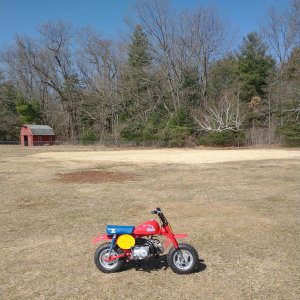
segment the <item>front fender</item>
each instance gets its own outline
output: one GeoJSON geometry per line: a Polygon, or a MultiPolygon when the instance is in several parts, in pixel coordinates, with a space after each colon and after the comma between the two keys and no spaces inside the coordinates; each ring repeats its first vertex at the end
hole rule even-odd
{"type": "Polygon", "coordinates": [[[96,244],[97,243],[102,240],[110,240],[113,238],[107,235],[108,234],[104,234],[99,236],[93,240],[92,239],[92,243],[96,244]]]}
{"type": "MultiPolygon", "coordinates": [[[[175,239],[180,238],[184,238],[188,237],[188,234],[174,234],[174,237],[175,239]]],[[[164,246],[165,250],[169,245],[171,242],[172,244],[172,239],[170,238],[168,238],[165,243],[164,246]]],[[[177,247],[176,245],[175,247],[177,247]]]]}

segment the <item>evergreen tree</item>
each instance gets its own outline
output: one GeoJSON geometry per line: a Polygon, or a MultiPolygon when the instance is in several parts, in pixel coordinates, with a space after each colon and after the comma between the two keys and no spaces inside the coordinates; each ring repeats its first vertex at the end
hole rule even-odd
{"type": "Polygon", "coordinates": [[[16,95],[16,110],[19,116],[20,122],[23,124],[32,124],[40,123],[42,119],[41,116],[41,109],[39,104],[37,100],[32,99],[34,100],[28,101],[19,91],[16,95]]]}
{"type": "Polygon", "coordinates": [[[239,77],[238,60],[236,56],[230,53],[229,55],[217,61],[214,65],[212,70],[212,74],[209,87],[209,94],[212,99],[218,98],[222,92],[231,92],[235,94],[239,94],[239,88],[240,84],[239,81],[239,77]]]}
{"type": "Polygon", "coordinates": [[[267,81],[269,76],[272,71],[274,71],[275,63],[274,59],[271,56],[267,55],[267,47],[263,42],[261,36],[255,32],[251,32],[244,38],[238,54],[238,68],[241,86],[241,99],[246,102],[250,102],[252,97],[258,96],[262,99],[265,95],[265,90],[267,86],[267,81]]]}
{"type": "Polygon", "coordinates": [[[139,140],[143,139],[143,132],[149,117],[148,113],[148,108],[153,100],[153,99],[149,94],[150,79],[149,68],[151,61],[149,53],[149,42],[141,26],[137,25],[133,33],[129,47],[127,66],[122,79],[123,108],[122,119],[124,126],[122,133],[122,136],[130,140],[139,140]]]}
{"type": "Polygon", "coordinates": [[[149,51],[149,43],[147,37],[144,32],[141,25],[136,25],[135,30],[133,33],[131,40],[131,44],[129,46],[129,50],[128,57],[129,55],[128,64],[131,68],[135,68],[139,69],[149,65],[151,60],[150,58],[149,51]]]}
{"type": "Polygon", "coordinates": [[[286,144],[292,146],[300,146],[300,83],[300,47],[293,49],[290,57],[288,61],[284,67],[285,71],[283,74],[283,84],[284,88],[282,92],[283,97],[282,110],[277,113],[281,118],[281,123],[278,128],[279,135],[283,137],[286,144]]]}
{"type": "Polygon", "coordinates": [[[297,48],[293,49],[293,50],[287,63],[287,68],[283,68],[286,69],[286,70],[284,74],[284,80],[295,81],[299,83],[300,81],[300,47],[297,48]]]}
{"type": "Polygon", "coordinates": [[[19,137],[19,133],[20,123],[16,109],[16,91],[14,87],[10,82],[4,81],[2,77],[0,72],[0,140],[17,140],[19,137]]]}

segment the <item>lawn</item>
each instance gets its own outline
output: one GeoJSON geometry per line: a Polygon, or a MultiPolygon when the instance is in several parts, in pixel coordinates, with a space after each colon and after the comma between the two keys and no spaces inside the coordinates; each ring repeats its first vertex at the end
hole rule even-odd
{"type": "Polygon", "coordinates": [[[71,147],[64,146],[25,148],[18,146],[0,146],[0,214],[1,218],[0,237],[0,299],[67,299],[82,298],[89,299],[300,299],[300,150],[272,149],[209,150],[199,149],[111,149],[85,146],[71,147]],[[198,271],[194,274],[181,276],[172,272],[166,263],[166,255],[155,261],[141,263],[143,268],[137,272],[131,263],[121,272],[114,274],[102,274],[94,265],[93,257],[96,246],[90,241],[104,231],[106,224],[137,225],[153,217],[149,212],[157,206],[161,207],[170,221],[175,232],[189,234],[188,241],[198,250],[200,259],[198,271]]]}

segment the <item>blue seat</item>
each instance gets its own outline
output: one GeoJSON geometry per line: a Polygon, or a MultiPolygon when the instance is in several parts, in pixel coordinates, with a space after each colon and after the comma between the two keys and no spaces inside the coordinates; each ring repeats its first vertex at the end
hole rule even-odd
{"type": "Polygon", "coordinates": [[[127,226],[111,225],[107,225],[106,227],[106,231],[108,235],[114,235],[114,234],[118,235],[125,234],[132,234],[135,227],[136,226],[127,226]]]}

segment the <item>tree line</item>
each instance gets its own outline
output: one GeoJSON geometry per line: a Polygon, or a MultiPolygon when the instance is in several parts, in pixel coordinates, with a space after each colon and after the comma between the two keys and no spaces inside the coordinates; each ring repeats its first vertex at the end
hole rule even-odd
{"type": "Polygon", "coordinates": [[[192,11],[174,11],[167,0],[140,0],[136,6],[136,20],[131,24],[129,37],[121,40],[112,40],[105,38],[93,28],[74,29],[72,25],[64,22],[48,23],[39,26],[37,38],[17,35],[11,45],[0,48],[0,141],[18,139],[20,125],[26,123],[47,124],[54,128],[58,139],[63,141],[100,142],[119,143],[123,141],[144,142],[160,142],[172,146],[195,145],[233,145],[282,144],[294,146],[300,146],[300,0],[292,0],[284,12],[271,7],[259,31],[250,32],[243,38],[237,50],[232,50],[234,35],[229,23],[214,7],[201,6],[192,11]]]}

